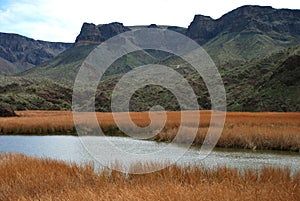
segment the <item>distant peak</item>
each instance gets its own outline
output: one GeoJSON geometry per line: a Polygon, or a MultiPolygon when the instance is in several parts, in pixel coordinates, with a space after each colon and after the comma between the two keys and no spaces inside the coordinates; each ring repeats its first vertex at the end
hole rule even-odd
{"type": "Polygon", "coordinates": [[[159,27],[155,24],[150,24],[150,25],[146,27],[148,28],[157,28],[159,27]]]}
{"type": "Polygon", "coordinates": [[[194,16],[194,21],[213,21],[214,19],[209,16],[201,15],[202,14],[198,14],[194,16]]]}

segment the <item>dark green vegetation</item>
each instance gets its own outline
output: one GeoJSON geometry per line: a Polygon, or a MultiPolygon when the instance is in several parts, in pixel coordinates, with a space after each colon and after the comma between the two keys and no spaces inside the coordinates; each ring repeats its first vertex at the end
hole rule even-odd
{"type": "Polygon", "coordinates": [[[29,108],[36,110],[49,110],[70,109],[70,105],[72,96],[72,91],[70,87],[65,85],[59,84],[55,82],[50,80],[46,80],[38,81],[31,79],[26,79],[18,77],[15,77],[0,75],[0,101],[1,105],[9,104],[15,110],[25,110],[29,108]]]}
{"type": "MultiPolygon", "coordinates": [[[[228,110],[235,111],[300,111],[300,105],[300,23],[300,10],[274,9],[270,7],[244,6],[228,13],[216,20],[205,16],[197,15],[187,29],[173,26],[162,26],[150,25],[149,28],[157,28],[173,30],[186,35],[201,44],[210,55],[216,64],[224,81],[227,96],[228,110]]],[[[9,76],[0,76],[0,102],[10,104],[16,110],[31,109],[71,109],[72,87],[77,72],[83,61],[97,45],[113,36],[126,31],[143,28],[147,26],[133,27],[125,27],[120,22],[97,26],[93,24],[84,23],[80,33],[76,39],[75,45],[52,59],[13,77],[9,76]]],[[[110,111],[110,95],[115,85],[123,74],[141,65],[156,63],[168,66],[180,73],[186,78],[195,91],[201,109],[210,109],[210,100],[208,91],[200,76],[187,64],[177,57],[163,52],[148,50],[131,53],[117,60],[106,72],[99,85],[96,100],[96,110],[101,111],[110,111]]],[[[179,105],[170,91],[158,86],[148,86],[135,92],[131,100],[131,110],[136,111],[147,110],[157,104],[164,106],[168,110],[179,110],[179,105]]]]}
{"type": "MultiPolygon", "coordinates": [[[[299,68],[300,64],[300,45],[282,50],[262,59],[255,59],[240,65],[224,66],[220,67],[219,69],[224,82],[227,96],[228,109],[232,111],[300,111],[300,76],[299,68]]],[[[76,75],[76,71],[67,71],[63,75],[59,68],[71,68],[72,64],[63,64],[58,68],[53,68],[49,67],[63,56],[74,49],[70,49],[49,63],[44,67],[33,69],[37,80],[30,74],[20,77],[0,76],[1,81],[0,90],[0,102],[10,104],[15,110],[34,109],[71,109],[72,90],[71,82],[66,79],[76,75]]],[[[128,55],[115,63],[122,64],[126,63],[122,69],[119,65],[108,69],[106,75],[100,83],[97,95],[96,104],[97,111],[110,111],[110,95],[115,85],[123,73],[143,63],[146,54],[146,61],[153,61],[173,67],[180,65],[176,70],[184,75],[194,89],[201,109],[210,109],[210,103],[209,95],[201,78],[187,65],[175,63],[180,61],[179,59],[171,58],[161,61],[144,52],[134,54],[139,55],[144,59],[133,59],[132,55],[128,55]]],[[[135,92],[131,100],[131,110],[136,111],[140,111],[147,110],[153,106],[159,104],[163,106],[168,110],[178,110],[179,106],[175,98],[170,92],[163,88],[158,86],[148,86],[135,92]]],[[[76,65],[77,70],[81,64],[79,60],[74,59],[72,63],[76,65]]]]}
{"type": "Polygon", "coordinates": [[[242,65],[233,67],[230,71],[223,70],[223,78],[227,92],[229,109],[243,111],[299,111],[300,109],[300,46],[292,47],[273,54],[265,58],[248,62],[242,65]]]}
{"type": "Polygon", "coordinates": [[[16,114],[10,106],[11,105],[5,104],[1,104],[0,109],[0,117],[10,117],[17,116],[16,114]]]}

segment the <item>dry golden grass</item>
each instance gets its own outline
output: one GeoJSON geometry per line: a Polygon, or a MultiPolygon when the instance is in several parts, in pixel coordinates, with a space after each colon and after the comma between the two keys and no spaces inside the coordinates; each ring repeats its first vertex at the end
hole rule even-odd
{"type": "MultiPolygon", "coordinates": [[[[300,151],[300,113],[279,113],[263,112],[259,113],[239,112],[228,112],[226,115],[226,122],[221,137],[218,142],[217,147],[257,149],[270,149],[279,150],[300,151]]],[[[20,116],[18,117],[0,118],[0,134],[4,135],[13,134],[38,134],[42,135],[53,134],[76,134],[73,119],[72,111],[20,111],[16,113],[20,116]]],[[[181,118],[180,112],[167,112],[167,120],[164,129],[153,138],[152,140],[168,142],[173,140],[177,133],[181,118]]],[[[97,113],[97,117],[104,132],[110,135],[120,135],[121,133],[116,125],[111,113],[97,113]]],[[[211,115],[211,111],[200,111],[200,123],[197,135],[194,143],[201,145],[206,135],[210,123],[211,115]]],[[[142,127],[150,124],[149,112],[132,112],[130,115],[133,122],[142,127]]],[[[88,124],[93,127],[90,120],[90,113],[85,113],[79,122],[83,124],[88,124]]],[[[122,124],[126,125],[128,122],[124,113],[118,113],[122,124]]],[[[189,114],[186,125],[194,119],[193,114],[195,112],[186,112],[189,114]]],[[[189,139],[189,132],[185,135],[189,139]]],[[[158,112],[153,115],[160,115],[158,112]]]]}
{"type": "MultiPolygon", "coordinates": [[[[95,173],[92,165],[79,166],[74,164],[69,164],[48,159],[38,159],[29,157],[22,155],[0,155],[0,200],[7,201],[50,200],[70,200],[74,201],[79,200],[154,200],[158,201],[163,200],[233,200],[252,200],[268,200],[277,201],[281,200],[300,201],[300,172],[296,173],[291,176],[288,169],[265,168],[259,172],[252,170],[248,170],[241,172],[235,169],[221,168],[211,170],[198,167],[191,167],[181,168],[177,166],[172,166],[157,172],[141,175],[130,175],[126,176],[122,173],[114,171],[110,172],[106,171],[95,173]]],[[[144,168],[141,164],[139,167],[144,168]]]]}
{"type": "Polygon", "coordinates": [[[20,112],[16,112],[20,117],[0,118],[0,133],[3,134],[58,134],[60,133],[65,134],[72,133],[74,125],[71,111],[22,111],[20,112]]]}

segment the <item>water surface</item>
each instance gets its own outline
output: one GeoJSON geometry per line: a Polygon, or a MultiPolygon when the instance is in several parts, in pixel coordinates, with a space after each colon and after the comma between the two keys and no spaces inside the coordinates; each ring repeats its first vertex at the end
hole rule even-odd
{"type": "MultiPolygon", "coordinates": [[[[122,158],[118,158],[114,152],[116,150],[111,150],[107,140],[114,145],[120,150],[125,152],[137,154],[141,158],[136,158],[137,162],[142,161],[145,159],[155,161],[170,161],[177,160],[174,153],[166,152],[159,155],[154,154],[152,158],[147,158],[142,154],[154,153],[168,145],[164,143],[159,143],[152,141],[148,141],[136,140],[131,138],[117,137],[86,137],[84,140],[84,147],[79,137],[71,136],[0,136],[0,152],[20,153],[36,157],[49,158],[71,162],[82,163],[90,161],[94,161],[96,165],[101,166],[94,158],[102,157],[112,162],[118,161],[130,163],[135,162],[122,158]],[[88,143],[89,150],[95,155],[92,155],[87,151],[85,147],[88,143]],[[103,153],[103,149],[108,152],[103,153]]],[[[195,147],[191,147],[177,162],[177,164],[182,165],[190,164],[197,165],[201,165],[212,168],[219,166],[224,166],[242,169],[248,168],[259,169],[265,166],[282,167],[288,167],[293,171],[300,171],[300,154],[298,153],[274,151],[259,151],[227,149],[215,149],[203,161],[199,157],[199,148],[195,147]]],[[[174,149],[179,151],[184,148],[179,145],[174,149]]]]}

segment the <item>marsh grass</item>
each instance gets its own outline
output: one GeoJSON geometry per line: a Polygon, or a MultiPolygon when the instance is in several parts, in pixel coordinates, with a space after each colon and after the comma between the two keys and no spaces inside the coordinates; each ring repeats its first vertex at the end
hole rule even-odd
{"type": "MultiPolygon", "coordinates": [[[[227,148],[263,149],[293,151],[300,152],[300,113],[279,113],[263,112],[259,113],[239,112],[228,112],[226,115],[226,120],[221,137],[218,142],[217,146],[227,148]]],[[[0,118],[0,134],[5,135],[76,135],[76,129],[74,125],[72,112],[68,111],[20,111],[16,113],[20,116],[18,117],[0,118]]],[[[160,142],[171,142],[176,135],[180,125],[181,117],[180,112],[167,112],[167,120],[163,129],[155,136],[150,139],[160,142]]],[[[126,136],[117,126],[111,113],[97,113],[97,118],[103,131],[106,135],[117,136],[126,136]]],[[[193,144],[200,146],[203,142],[210,124],[211,115],[211,111],[200,111],[200,121],[197,134],[193,144]]],[[[130,115],[133,122],[139,126],[144,127],[150,124],[149,112],[131,112],[130,115]]],[[[79,124],[86,125],[88,129],[95,130],[95,135],[97,135],[97,129],[94,129],[99,125],[93,125],[90,115],[86,113],[79,122],[79,124]]],[[[184,126],[192,128],[193,124],[188,122],[193,122],[193,113],[196,111],[190,111],[184,126]]],[[[126,126],[129,124],[125,113],[119,113],[120,123],[126,126]]],[[[182,138],[181,143],[187,142],[190,137],[190,133],[186,132],[186,139],[182,138]]],[[[213,130],[220,125],[212,125],[213,130]]],[[[154,117],[161,114],[157,113],[154,117]]]]}
{"type": "MultiPolygon", "coordinates": [[[[79,165],[66,163],[48,159],[40,159],[19,155],[7,154],[9,155],[0,155],[0,200],[12,201],[19,200],[97,200],[197,200],[270,200],[274,201],[281,200],[297,201],[300,200],[300,172],[291,175],[289,169],[283,169],[266,167],[259,171],[249,169],[242,172],[236,169],[230,169],[225,167],[221,167],[214,169],[207,169],[200,167],[188,166],[184,168],[174,165],[156,172],[148,174],[136,175],[128,175],[115,171],[104,170],[100,172],[95,171],[92,164],[79,165]]],[[[147,168],[147,164],[137,164],[134,168],[147,168]]]]}

